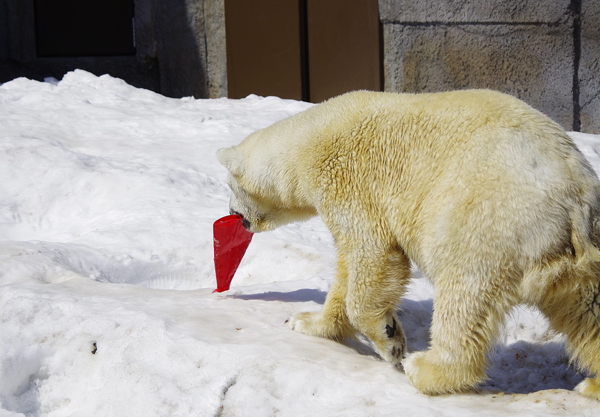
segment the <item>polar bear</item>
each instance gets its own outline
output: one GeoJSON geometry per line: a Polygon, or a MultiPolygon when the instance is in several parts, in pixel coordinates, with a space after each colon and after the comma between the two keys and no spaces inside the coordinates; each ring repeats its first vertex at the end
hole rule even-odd
{"type": "Polygon", "coordinates": [[[229,211],[242,215],[249,231],[262,232],[319,214],[332,233],[338,254],[336,275],[321,312],[296,313],[288,322],[295,331],[340,341],[360,332],[372,340],[382,358],[404,369],[410,381],[420,392],[431,395],[470,390],[485,378],[486,357],[510,308],[521,302],[540,309],[555,330],[565,334],[572,361],[592,375],[575,388],[585,396],[600,399],[600,183],[594,171],[559,125],[518,99],[488,90],[470,90],[430,94],[404,94],[358,91],[336,97],[249,135],[240,145],[217,151],[217,159],[229,170],[228,183],[232,191],[229,211]],[[395,311],[410,279],[410,259],[428,276],[436,289],[429,350],[407,354],[405,336],[395,311]]]}

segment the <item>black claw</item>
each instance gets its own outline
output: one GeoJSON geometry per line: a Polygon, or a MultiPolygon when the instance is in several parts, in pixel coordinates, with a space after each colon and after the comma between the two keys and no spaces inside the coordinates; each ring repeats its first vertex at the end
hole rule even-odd
{"type": "Polygon", "coordinates": [[[289,322],[289,318],[287,321],[286,319],[284,323],[287,324],[289,322]]]}
{"type": "Polygon", "coordinates": [[[396,330],[396,322],[394,318],[392,317],[393,326],[392,327],[386,324],[386,333],[388,337],[389,338],[393,338],[395,334],[396,330]]]}

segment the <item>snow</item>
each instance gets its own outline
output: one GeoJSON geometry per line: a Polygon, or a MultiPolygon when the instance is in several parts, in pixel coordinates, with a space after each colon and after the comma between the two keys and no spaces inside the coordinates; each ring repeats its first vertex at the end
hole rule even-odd
{"type": "MultiPolygon", "coordinates": [[[[292,312],[320,309],[335,272],[335,256],[331,236],[319,218],[255,236],[228,292],[211,294],[216,286],[212,258],[212,222],[228,213],[229,191],[225,183],[226,172],[213,157],[217,149],[238,143],[249,133],[309,107],[307,103],[253,95],[241,100],[170,99],[129,85],[107,75],[100,77],[78,70],[42,83],[21,78],[0,85],[0,417],[15,416],[415,416],[507,416],[600,416],[600,404],[570,391],[583,377],[567,364],[562,337],[549,333],[546,320],[536,311],[519,306],[511,313],[491,359],[489,379],[477,393],[426,398],[414,390],[403,373],[380,361],[367,340],[337,343],[292,332],[284,323],[292,312]]],[[[426,349],[432,310],[432,287],[417,269],[415,279],[401,307],[403,325],[413,349],[426,349]]],[[[600,136],[575,133],[571,135],[596,170],[600,171],[600,136]]]]}

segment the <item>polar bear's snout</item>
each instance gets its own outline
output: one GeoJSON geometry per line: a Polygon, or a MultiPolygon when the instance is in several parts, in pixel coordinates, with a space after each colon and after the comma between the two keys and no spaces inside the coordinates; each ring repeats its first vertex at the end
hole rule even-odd
{"type": "Polygon", "coordinates": [[[230,209],[230,214],[233,215],[237,215],[241,217],[242,217],[242,224],[246,230],[250,231],[251,229],[251,225],[249,221],[240,213],[232,209],[230,209]]]}

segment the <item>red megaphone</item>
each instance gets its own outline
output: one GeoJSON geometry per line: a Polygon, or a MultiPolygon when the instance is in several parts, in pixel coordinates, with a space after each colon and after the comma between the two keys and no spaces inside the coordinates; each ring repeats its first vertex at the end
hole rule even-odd
{"type": "Polygon", "coordinates": [[[253,233],[248,231],[243,225],[243,217],[239,215],[229,215],[215,221],[213,227],[214,253],[214,259],[217,282],[217,289],[212,292],[224,292],[230,288],[230,284],[235,273],[252,239],[253,233]]]}

